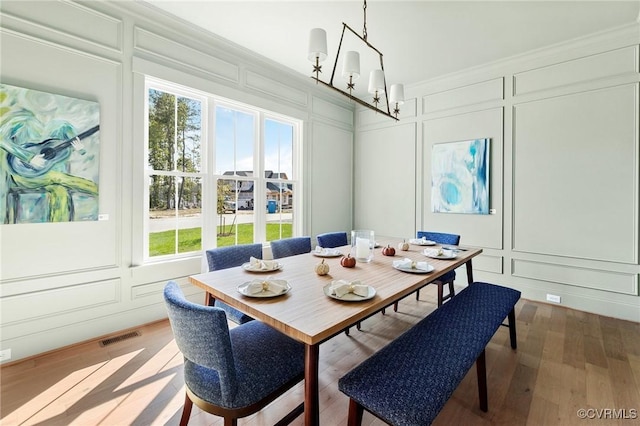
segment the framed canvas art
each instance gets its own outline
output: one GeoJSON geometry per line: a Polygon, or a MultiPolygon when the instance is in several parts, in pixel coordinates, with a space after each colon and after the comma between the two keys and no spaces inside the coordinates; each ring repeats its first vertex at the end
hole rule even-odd
{"type": "Polygon", "coordinates": [[[431,204],[433,212],[439,212],[477,214],[489,214],[489,155],[490,139],[475,139],[473,140],[434,144],[432,149],[431,192],[431,204]]]}
{"type": "Polygon", "coordinates": [[[0,216],[4,224],[80,221],[98,220],[99,152],[99,132],[100,114],[99,103],[5,84],[0,84],[0,216]]]}

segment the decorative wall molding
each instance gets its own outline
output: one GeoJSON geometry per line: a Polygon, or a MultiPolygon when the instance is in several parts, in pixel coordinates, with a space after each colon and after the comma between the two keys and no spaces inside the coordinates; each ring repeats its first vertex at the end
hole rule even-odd
{"type": "Polygon", "coordinates": [[[422,97],[422,113],[425,114],[458,108],[490,101],[504,100],[504,77],[494,79],[448,90],[436,93],[426,95],[422,97]]]}
{"type": "Polygon", "coordinates": [[[29,293],[7,297],[3,296],[1,300],[3,315],[3,328],[15,324],[40,318],[55,317],[67,312],[76,312],[119,302],[121,282],[118,278],[104,281],[90,282],[72,286],[43,290],[36,293],[29,293]]]}
{"type": "Polygon", "coordinates": [[[638,294],[638,273],[628,273],[592,268],[581,267],[538,261],[516,259],[512,259],[511,272],[513,276],[538,280],[565,284],[573,286],[637,296],[638,294]]]}
{"type": "Polygon", "coordinates": [[[639,46],[636,45],[568,61],[530,70],[515,74],[513,88],[515,96],[563,86],[591,81],[618,75],[638,73],[639,62],[639,46]]]}
{"type": "Polygon", "coordinates": [[[275,97],[284,101],[293,103],[302,107],[306,107],[309,102],[309,96],[307,92],[295,88],[291,86],[253,71],[247,70],[245,74],[245,83],[246,87],[269,95],[275,97]]]}
{"type": "Polygon", "coordinates": [[[171,39],[167,38],[138,26],[134,26],[134,36],[133,47],[135,51],[149,54],[163,60],[174,64],[181,68],[185,67],[196,71],[202,74],[236,83],[239,83],[239,66],[217,57],[205,53],[201,51],[171,39]]]}
{"type": "Polygon", "coordinates": [[[72,2],[60,2],[46,1],[37,3],[29,1],[22,2],[16,1],[2,2],[2,27],[64,45],[85,50],[88,45],[108,50],[115,53],[123,53],[123,24],[122,20],[86,7],[78,3],[72,2]]]}

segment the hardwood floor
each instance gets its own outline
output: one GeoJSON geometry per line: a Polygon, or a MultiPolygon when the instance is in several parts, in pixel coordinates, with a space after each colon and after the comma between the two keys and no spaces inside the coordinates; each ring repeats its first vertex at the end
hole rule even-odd
{"type": "MultiPolygon", "coordinates": [[[[618,320],[546,304],[522,300],[516,306],[518,342],[517,352],[510,349],[507,328],[502,326],[486,349],[489,411],[485,413],[479,410],[475,369],[471,369],[436,420],[435,425],[625,425],[640,424],[640,324],[618,320]],[[578,411],[587,410],[588,420],[579,418],[578,411]]],[[[184,397],[181,355],[176,347],[168,322],[162,321],[137,328],[142,335],[101,347],[97,341],[88,342],[2,367],[0,371],[1,388],[0,423],[4,425],[178,425],[184,397]]],[[[435,286],[426,286],[419,302],[412,296],[401,300],[397,314],[388,308],[386,315],[375,315],[362,323],[362,332],[353,328],[349,337],[343,333],[320,345],[321,425],[346,425],[347,398],[337,390],[337,381],[341,376],[435,308],[435,286]]],[[[257,414],[240,420],[239,425],[271,425],[303,399],[301,384],[257,414]]],[[[202,412],[194,406],[189,425],[222,425],[221,419],[202,412]]],[[[363,425],[384,425],[366,412],[363,425]]],[[[292,424],[302,426],[302,416],[292,424]]]]}

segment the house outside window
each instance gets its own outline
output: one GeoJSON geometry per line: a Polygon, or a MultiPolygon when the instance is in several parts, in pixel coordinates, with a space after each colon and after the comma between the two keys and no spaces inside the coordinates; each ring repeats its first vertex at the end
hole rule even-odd
{"type": "Polygon", "coordinates": [[[300,188],[299,153],[301,123],[297,120],[186,88],[148,78],[146,82],[147,104],[147,162],[146,169],[147,185],[145,235],[145,258],[151,261],[171,258],[192,256],[208,248],[257,242],[265,242],[297,235],[301,227],[298,218],[300,209],[296,205],[294,194],[300,188]]]}

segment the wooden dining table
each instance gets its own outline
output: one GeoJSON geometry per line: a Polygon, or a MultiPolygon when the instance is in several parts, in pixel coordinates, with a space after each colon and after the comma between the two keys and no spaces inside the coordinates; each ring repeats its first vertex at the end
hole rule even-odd
{"type": "MultiPolygon", "coordinates": [[[[408,251],[400,251],[397,247],[402,238],[376,237],[380,247],[375,249],[373,260],[368,263],[357,262],[354,268],[341,267],[340,257],[323,258],[330,268],[328,275],[320,276],[315,273],[315,266],[322,261],[314,252],[278,259],[282,269],[265,273],[248,272],[243,266],[199,274],[189,277],[190,282],[206,291],[213,297],[271,326],[284,334],[305,344],[305,425],[319,425],[319,390],[318,381],[319,347],[321,343],[342,332],[417,290],[446,273],[465,264],[468,284],[473,283],[472,258],[480,254],[482,249],[462,246],[454,259],[436,259],[425,256],[424,249],[439,249],[440,245],[427,247],[411,244],[408,251]],[[355,301],[338,300],[326,294],[324,288],[335,280],[358,281],[375,289],[375,295],[367,299],[355,301]],[[263,280],[268,278],[286,280],[292,288],[278,297],[249,297],[240,293],[237,287],[254,280],[263,280]],[[405,259],[429,263],[435,269],[428,273],[408,273],[393,268],[393,261],[405,259]],[[388,245],[396,249],[396,256],[383,256],[380,250],[388,245]]],[[[350,253],[351,245],[335,248],[345,255],[350,253]]]]}

